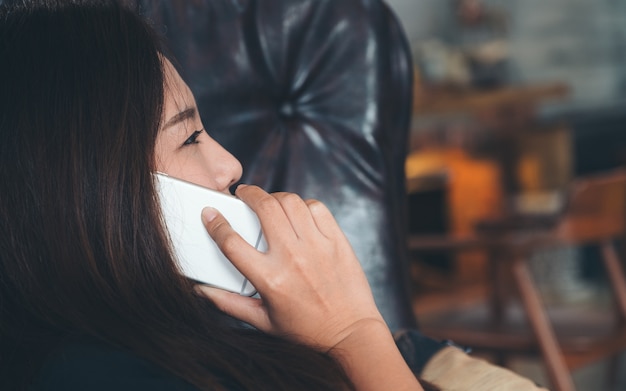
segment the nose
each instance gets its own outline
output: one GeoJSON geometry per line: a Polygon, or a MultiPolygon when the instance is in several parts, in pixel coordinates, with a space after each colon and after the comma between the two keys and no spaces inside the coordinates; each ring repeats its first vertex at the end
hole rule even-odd
{"type": "Polygon", "coordinates": [[[213,168],[212,176],[214,183],[214,188],[219,191],[230,194],[229,188],[237,182],[241,178],[242,172],[242,167],[240,162],[229,152],[214,140],[210,139],[213,145],[211,145],[210,158],[213,164],[209,165],[213,168]]]}

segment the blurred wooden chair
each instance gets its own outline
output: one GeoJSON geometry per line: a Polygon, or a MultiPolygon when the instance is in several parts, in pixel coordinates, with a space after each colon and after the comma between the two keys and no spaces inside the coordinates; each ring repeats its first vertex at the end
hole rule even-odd
{"type": "Polygon", "coordinates": [[[474,235],[461,237],[435,237],[413,236],[409,238],[409,248],[414,251],[443,251],[456,252],[480,248],[488,253],[491,289],[486,319],[477,324],[467,317],[463,323],[459,314],[440,321],[435,325],[422,324],[422,331],[433,336],[453,340],[459,344],[500,354],[539,352],[543,358],[548,376],[554,390],[559,391],[575,390],[570,371],[603,358],[615,357],[626,348],[626,279],[614,241],[625,237],[626,209],[626,168],[576,180],[569,189],[567,201],[562,211],[553,215],[513,215],[497,220],[480,222],[474,235]],[[529,269],[529,257],[538,250],[561,246],[577,246],[590,244],[599,246],[615,302],[615,309],[607,322],[593,330],[585,330],[578,325],[588,320],[580,316],[567,321],[567,330],[556,330],[553,316],[549,315],[529,269]],[[512,323],[507,318],[509,287],[515,287],[527,324],[512,323]]]}

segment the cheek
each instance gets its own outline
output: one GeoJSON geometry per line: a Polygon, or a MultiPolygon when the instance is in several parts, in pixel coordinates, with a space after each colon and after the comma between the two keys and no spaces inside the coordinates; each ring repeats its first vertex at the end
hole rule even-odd
{"type": "Polygon", "coordinates": [[[175,170],[178,174],[179,178],[213,189],[218,190],[215,181],[213,169],[215,155],[211,153],[211,147],[206,143],[202,143],[188,148],[180,155],[178,159],[170,159],[170,169],[175,170]]]}
{"type": "Polygon", "coordinates": [[[155,148],[155,166],[156,170],[181,179],[220,191],[228,191],[228,187],[241,176],[241,165],[233,156],[220,146],[217,142],[206,135],[202,136],[200,143],[180,148],[175,137],[169,137],[162,135],[157,141],[155,148]]]}
{"type": "Polygon", "coordinates": [[[157,144],[155,151],[155,166],[156,170],[177,178],[211,188],[216,188],[212,175],[211,164],[211,157],[210,148],[203,147],[200,145],[189,146],[181,149],[174,146],[167,145],[167,143],[157,144]]]}

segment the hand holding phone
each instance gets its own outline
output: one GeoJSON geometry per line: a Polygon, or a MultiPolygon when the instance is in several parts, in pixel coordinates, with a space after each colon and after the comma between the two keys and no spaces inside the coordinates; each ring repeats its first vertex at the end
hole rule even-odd
{"type": "Polygon", "coordinates": [[[210,206],[220,211],[239,235],[259,251],[266,251],[267,245],[257,216],[247,205],[236,197],[219,192],[161,173],[154,173],[163,215],[169,233],[176,258],[184,275],[201,283],[248,296],[254,295],[256,290],[219,249],[207,232],[201,220],[201,212],[204,207],[210,206]]]}

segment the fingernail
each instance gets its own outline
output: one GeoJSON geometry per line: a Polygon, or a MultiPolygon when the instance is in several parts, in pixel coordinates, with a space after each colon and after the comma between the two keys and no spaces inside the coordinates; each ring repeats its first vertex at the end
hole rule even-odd
{"type": "Polygon", "coordinates": [[[214,220],[218,213],[218,212],[215,208],[209,207],[208,206],[202,209],[201,215],[204,223],[209,223],[214,220]]]}
{"type": "Polygon", "coordinates": [[[244,184],[240,184],[236,187],[235,192],[236,195],[238,191],[242,189],[243,189],[249,185],[244,184]]]}

